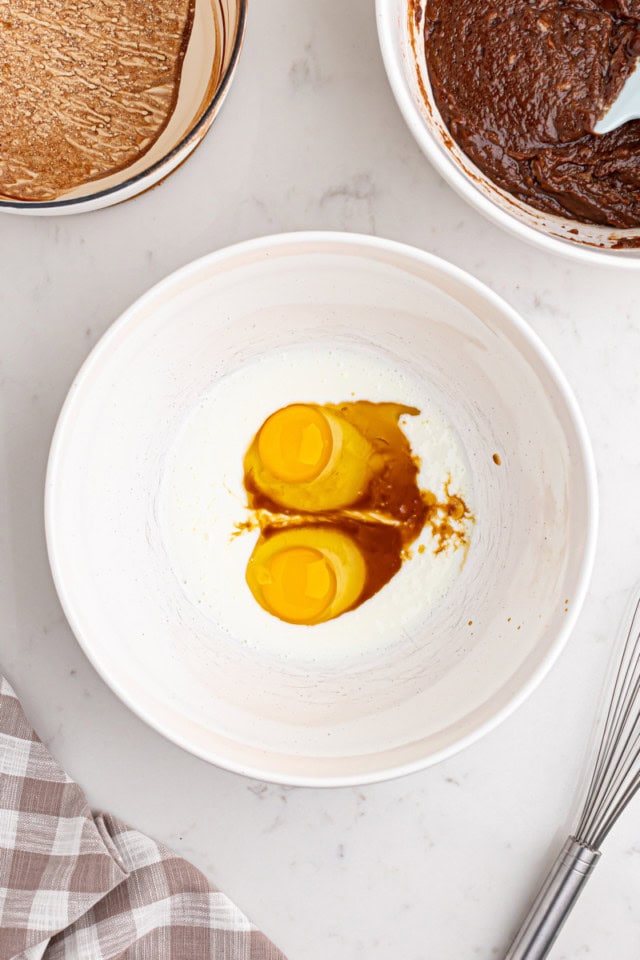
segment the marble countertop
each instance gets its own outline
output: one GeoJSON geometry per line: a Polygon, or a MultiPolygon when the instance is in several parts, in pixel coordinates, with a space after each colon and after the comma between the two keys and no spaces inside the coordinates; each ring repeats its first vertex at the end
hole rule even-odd
{"type": "MultiPolygon", "coordinates": [[[[500,957],[547,864],[569,828],[603,672],[627,592],[640,573],[640,388],[640,281],[634,273],[578,264],[531,249],[482,219],[440,180],[414,143],[392,99],[380,57],[371,0],[325,0],[317,5],[289,0],[252,0],[245,49],[227,102],[210,135],[194,156],[161,187],[122,207],[72,217],[45,219],[2,216],[0,235],[0,664],[16,688],[33,723],[61,763],[84,786],[94,807],[109,810],[175,848],[202,868],[294,960],[465,960],[500,957]],[[601,490],[601,529],[591,590],[573,637],[550,675],[517,713],[476,744],[443,764],[397,781],[369,787],[332,790],[288,789],[243,779],[194,759],[150,730],[116,699],[86,661],[61,612],[47,564],[41,503],[47,454],[59,409],[75,372],[101,334],[133,299],[173,269],[213,249],[256,235],[305,228],[348,229],[403,240],[443,256],[482,279],[520,311],[553,352],[578,396],[593,440],[601,490]]],[[[640,946],[640,837],[637,805],[609,837],[602,861],[552,953],[555,960],[637,957],[640,946]]]]}

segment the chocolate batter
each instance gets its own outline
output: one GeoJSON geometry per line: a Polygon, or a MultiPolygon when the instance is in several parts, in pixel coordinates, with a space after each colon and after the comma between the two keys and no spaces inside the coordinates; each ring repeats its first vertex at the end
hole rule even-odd
{"type": "Polygon", "coordinates": [[[627,228],[640,226],[640,120],[599,137],[589,132],[622,86],[640,52],[640,0],[427,0],[424,28],[426,58],[435,101],[454,139],[471,159],[495,183],[536,208],[576,220],[627,228]]]}

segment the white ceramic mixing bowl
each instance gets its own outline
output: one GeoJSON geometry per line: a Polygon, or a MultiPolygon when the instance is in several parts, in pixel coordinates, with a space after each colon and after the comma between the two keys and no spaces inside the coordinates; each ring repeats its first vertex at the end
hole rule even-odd
{"type": "Polygon", "coordinates": [[[494,222],[522,239],[548,251],[592,262],[636,269],[640,268],[640,229],[620,229],[586,224],[538,211],[497,186],[477,168],[452,139],[434,102],[426,64],[422,25],[426,0],[376,0],[378,32],[383,59],[392,90],[406,122],[420,147],[439,173],[461,196],[494,222]],[[620,248],[625,239],[637,247],[620,248]]]}
{"type": "Polygon", "coordinates": [[[51,451],[46,488],[46,531],[53,576],[67,617],[87,656],[116,693],[149,724],[196,755],[240,773],[291,784],[340,785],[379,780],[418,769],[449,755],[479,737],[520,704],[553,663],[568,636],[583,601],[592,562],[597,524],[596,482],[588,438],[573,396],[556,364],[532,331],[505,302],[464,272],[422,251],[384,240],[348,234],[306,233],[263,238],[222,250],[185,267],[148,292],[111,327],[78,373],[60,417],[51,451]],[[476,523],[466,563],[446,594],[411,632],[398,630],[396,611],[389,610],[388,644],[373,655],[364,653],[355,629],[341,667],[292,658],[284,660],[216,624],[190,601],[170,566],[159,527],[158,496],[168,451],[186,418],[223,377],[257,358],[301,343],[372,351],[395,369],[420,377],[436,405],[456,429],[471,470],[476,523]]]}

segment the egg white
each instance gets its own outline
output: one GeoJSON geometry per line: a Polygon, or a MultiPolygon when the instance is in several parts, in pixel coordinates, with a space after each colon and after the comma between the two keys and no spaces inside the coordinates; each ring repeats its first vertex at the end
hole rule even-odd
{"type": "Polygon", "coordinates": [[[389,401],[418,407],[421,415],[401,417],[401,424],[415,454],[421,458],[420,486],[442,496],[447,478],[451,476],[451,492],[460,494],[473,512],[470,469],[455,429],[434,406],[425,383],[376,354],[352,349],[314,347],[302,346],[267,354],[220,380],[189,414],[168,453],[161,483],[159,521],[170,563],[189,600],[217,626],[239,643],[255,645],[284,659],[304,661],[333,661],[374,653],[403,638],[425,620],[431,607],[445,595],[462,566],[465,551],[449,549],[435,556],[433,537],[427,528],[411,547],[411,557],[391,581],[360,607],[328,622],[311,626],[284,623],[261,608],[252,595],[245,581],[246,565],[260,532],[252,531],[233,536],[238,524],[250,518],[243,483],[243,459],[250,442],[266,418],[277,409],[291,403],[335,403],[354,400],[389,401]]]}

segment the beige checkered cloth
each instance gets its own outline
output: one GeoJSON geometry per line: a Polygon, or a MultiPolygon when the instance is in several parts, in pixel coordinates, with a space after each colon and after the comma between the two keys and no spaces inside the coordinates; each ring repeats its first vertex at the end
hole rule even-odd
{"type": "Polygon", "coordinates": [[[0,676],[0,960],[240,960],[285,960],[282,954],[259,932],[224,894],[214,889],[197,869],[164,847],[109,815],[92,816],[82,791],[58,766],[30,726],[10,685],[0,676]]]}

